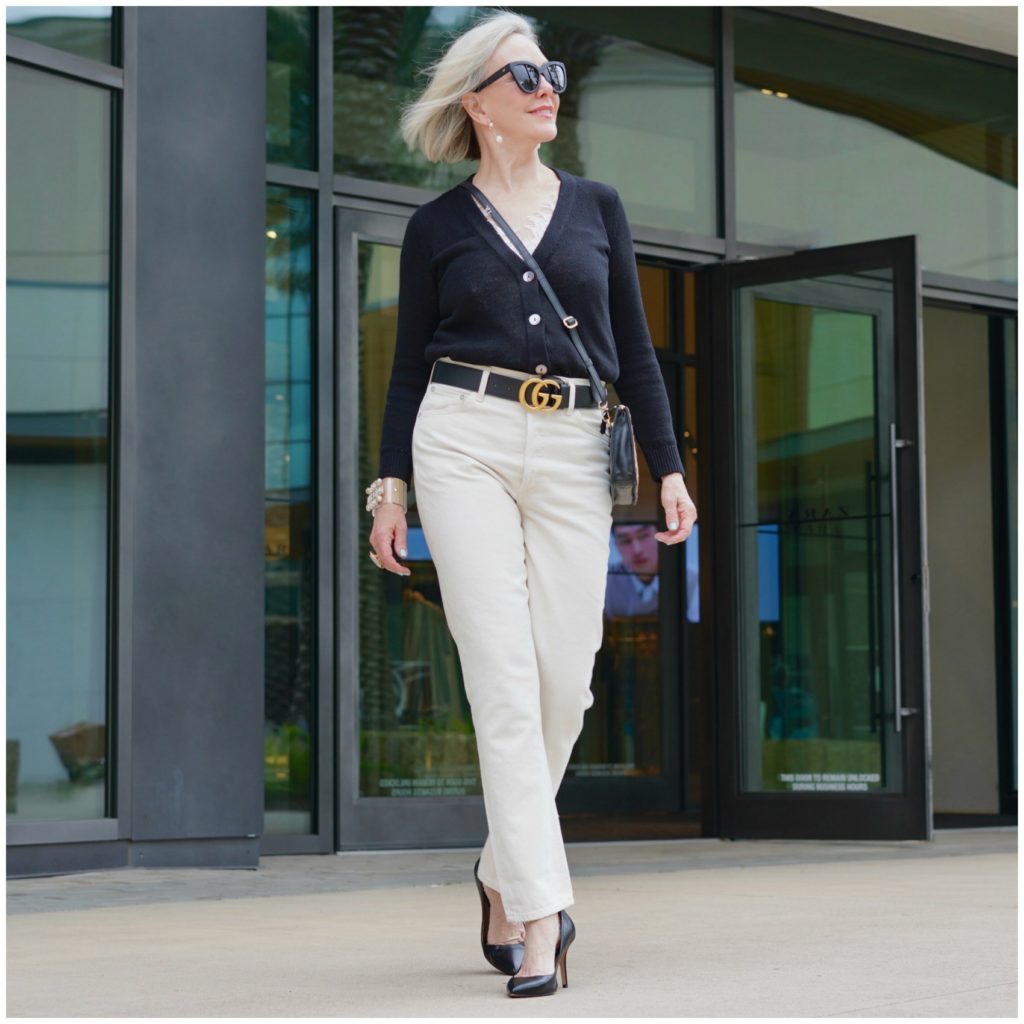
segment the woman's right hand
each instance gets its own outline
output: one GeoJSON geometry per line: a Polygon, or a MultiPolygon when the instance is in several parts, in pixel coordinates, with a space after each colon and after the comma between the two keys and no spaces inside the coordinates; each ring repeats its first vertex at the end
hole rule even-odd
{"type": "Polygon", "coordinates": [[[371,547],[377,554],[383,567],[396,574],[406,576],[411,575],[411,570],[396,561],[396,555],[405,558],[407,554],[407,524],[405,512],[400,504],[388,501],[379,503],[375,510],[369,541],[371,547]]]}

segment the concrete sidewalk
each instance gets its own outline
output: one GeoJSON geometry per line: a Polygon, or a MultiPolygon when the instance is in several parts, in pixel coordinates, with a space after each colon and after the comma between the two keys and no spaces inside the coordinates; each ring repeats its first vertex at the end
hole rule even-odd
{"type": "Polygon", "coordinates": [[[263,858],[259,870],[134,869],[8,881],[7,1016],[458,1017],[546,1016],[811,1017],[1017,1017],[1016,829],[938,831],[934,842],[748,841],[691,840],[567,845],[577,902],[570,910],[579,934],[567,957],[569,986],[550,997],[514,1001],[505,994],[505,977],[487,966],[479,950],[479,904],[471,873],[477,850],[427,850],[263,858]]]}

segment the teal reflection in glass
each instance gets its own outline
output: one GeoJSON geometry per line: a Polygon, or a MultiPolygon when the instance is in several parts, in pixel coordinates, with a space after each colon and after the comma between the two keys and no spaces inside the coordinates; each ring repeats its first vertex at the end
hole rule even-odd
{"type": "Polygon", "coordinates": [[[316,723],[314,602],[316,485],[313,476],[312,314],[314,295],[312,275],[313,193],[268,185],[266,243],[266,412],[265,513],[266,642],[265,651],[265,831],[269,834],[305,834],[316,830],[315,807],[316,723]]]}
{"type": "Polygon", "coordinates": [[[266,128],[267,162],[311,170],[315,165],[316,134],[315,129],[315,29],[316,7],[267,7],[267,123],[266,128]]]}
{"type": "Polygon", "coordinates": [[[738,240],[797,248],[826,246],[908,234],[918,234],[923,269],[1016,284],[1017,168],[1016,70],[750,8],[735,8],[735,113],[738,240]]]}
{"type": "Polygon", "coordinates": [[[88,58],[103,63],[120,63],[113,55],[113,7],[93,6],[7,6],[5,10],[7,34],[88,58]]]}
{"type": "MultiPolygon", "coordinates": [[[[540,147],[541,162],[617,186],[633,222],[709,235],[715,234],[713,8],[513,8],[533,23],[546,56],[566,63],[570,84],[560,101],[557,138],[540,147]]],[[[477,160],[435,165],[407,150],[398,133],[400,110],[422,90],[425,80],[416,72],[438,58],[453,37],[496,10],[488,7],[340,7],[334,9],[335,133],[335,173],[444,191],[477,169],[477,160]]]]}
{"type": "Polygon", "coordinates": [[[107,664],[111,303],[111,93],[14,63],[7,63],[7,808],[8,820],[77,820],[107,817],[106,784],[109,763],[107,664]]]}

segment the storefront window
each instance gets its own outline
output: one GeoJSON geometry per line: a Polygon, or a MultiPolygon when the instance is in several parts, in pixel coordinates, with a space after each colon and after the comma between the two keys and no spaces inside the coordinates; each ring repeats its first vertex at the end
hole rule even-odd
{"type": "Polygon", "coordinates": [[[735,7],[737,233],[740,241],[804,249],[915,233],[919,238],[922,269],[1015,285],[1017,278],[1016,70],[753,9],[735,7]]]}
{"type": "Polygon", "coordinates": [[[266,591],[265,660],[266,699],[265,748],[265,826],[267,834],[308,833],[314,830],[315,757],[315,643],[313,589],[316,563],[313,422],[312,250],[314,194],[296,189],[268,185],[266,243],[266,367],[265,564],[266,591]]]}
{"type": "Polygon", "coordinates": [[[102,63],[119,63],[113,52],[113,7],[81,6],[48,7],[42,6],[6,6],[6,34],[61,50],[102,63]]]}
{"type": "MultiPolygon", "coordinates": [[[[541,161],[581,176],[606,181],[619,188],[632,222],[712,236],[716,231],[712,8],[589,8],[518,9],[535,25],[544,53],[567,64],[570,85],[561,98],[557,139],[540,147],[541,161]]],[[[452,38],[495,9],[486,7],[340,7],[334,9],[335,120],[335,173],[445,191],[476,169],[477,161],[434,165],[407,150],[398,133],[400,107],[422,89],[424,81],[417,71],[437,58],[452,38]]]]}
{"type": "Polygon", "coordinates": [[[7,820],[27,821],[96,819],[107,816],[108,737],[108,559],[110,462],[112,99],[108,91],[8,62],[7,93],[7,820]]]}
{"type": "Polygon", "coordinates": [[[316,91],[315,30],[316,8],[302,7],[267,7],[267,163],[312,170],[315,166],[316,134],[316,91]]]}

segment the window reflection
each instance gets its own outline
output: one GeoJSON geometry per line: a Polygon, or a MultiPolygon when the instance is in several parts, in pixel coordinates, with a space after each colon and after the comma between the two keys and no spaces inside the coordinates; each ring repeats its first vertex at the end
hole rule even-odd
{"type": "Polygon", "coordinates": [[[112,22],[114,8],[97,6],[8,6],[5,9],[7,34],[104,63],[114,63],[112,22]]]}
{"type": "Polygon", "coordinates": [[[265,830],[268,834],[309,833],[315,830],[315,643],[313,593],[316,561],[315,536],[316,489],[313,474],[312,308],[313,304],[312,258],[313,194],[301,190],[268,185],[266,261],[265,636],[265,830]]]}
{"type": "MultiPolygon", "coordinates": [[[[682,659],[678,688],[691,729],[700,721],[696,667],[698,646],[696,630],[688,634],[685,627],[699,622],[699,544],[696,524],[681,549],[684,576],[679,612],[673,612],[666,588],[675,582],[671,575],[664,580],[659,572],[660,544],[655,535],[661,529],[660,490],[641,459],[641,484],[637,506],[616,506],[609,541],[609,556],[605,598],[605,636],[596,658],[591,690],[595,696],[566,773],[578,777],[644,777],[663,780],[670,771],[664,752],[666,659],[678,650],[682,659]],[[678,626],[672,624],[672,615],[679,615],[678,626]]],[[[666,352],[661,368],[673,408],[680,370],[673,358],[673,341],[679,334],[673,317],[692,324],[692,288],[671,294],[680,281],[665,267],[641,263],[638,268],[644,306],[654,346],[666,352]]],[[[678,414],[680,447],[688,471],[687,489],[698,505],[696,445],[687,424],[696,417],[696,369],[685,367],[686,392],[684,409],[678,414]]],[[[683,738],[682,760],[697,758],[698,747],[683,738]]],[[[697,790],[681,797],[690,808],[700,806],[697,790]]],[[[699,769],[695,760],[686,778],[699,780],[699,769]]],[[[618,401],[613,384],[609,389],[610,404],[618,401]]]]}
{"type": "MultiPolygon", "coordinates": [[[[382,572],[367,558],[359,558],[360,660],[360,796],[477,795],[481,793],[475,739],[456,646],[447,627],[437,578],[416,512],[415,476],[408,497],[408,577],[382,572]]],[[[628,512],[636,518],[616,520],[610,533],[605,605],[605,640],[596,660],[591,687],[594,697],[566,774],[572,776],[664,776],[662,598],[655,524],[659,492],[642,461],[641,501],[628,512]]],[[[359,282],[360,480],[375,478],[385,400],[394,354],[398,291],[399,246],[361,241],[358,248],[359,282]]],[[[644,299],[659,306],[651,329],[666,347],[672,333],[668,325],[667,270],[644,267],[644,299]]],[[[686,544],[686,587],[682,615],[689,624],[699,620],[696,530],[686,544]]],[[[358,494],[360,519],[364,514],[365,496],[358,494]]],[[[614,386],[609,388],[611,403],[617,402],[614,386]]]]}
{"type": "Polygon", "coordinates": [[[1003,356],[1002,376],[1004,393],[1002,403],[1004,410],[1004,422],[999,425],[1005,436],[1005,462],[1002,468],[1007,483],[1005,507],[999,511],[1006,524],[1008,577],[1005,596],[1009,633],[1007,640],[1010,700],[1009,717],[1012,741],[1012,788],[1015,793],[1018,788],[1018,733],[1017,696],[1018,674],[1017,641],[1018,613],[1017,583],[1018,503],[1017,479],[1018,453],[1017,370],[1017,320],[1007,317],[1001,320],[1003,356]]]}
{"type": "Polygon", "coordinates": [[[637,268],[645,314],[652,343],[655,348],[668,348],[671,344],[670,326],[671,308],[670,296],[671,290],[671,275],[668,268],[640,262],[637,268]]]}
{"type": "MultiPolygon", "coordinates": [[[[714,123],[712,8],[589,8],[584,10],[512,8],[533,22],[545,53],[566,63],[570,84],[560,103],[558,138],[540,148],[541,161],[577,174],[617,185],[633,222],[711,235],[715,234],[714,123]]],[[[401,107],[422,89],[424,82],[416,71],[438,58],[453,37],[492,12],[490,7],[340,7],[334,8],[335,134],[335,173],[444,191],[472,173],[477,161],[432,166],[421,155],[408,152],[397,131],[401,107]]]]}
{"type": "MultiPolygon", "coordinates": [[[[481,795],[479,768],[469,704],[465,697],[457,648],[447,626],[436,572],[415,510],[415,478],[408,494],[408,578],[381,571],[367,558],[359,558],[360,742],[359,794],[365,796],[481,795]]],[[[359,453],[360,479],[372,480],[376,475],[384,406],[394,353],[398,290],[399,247],[387,244],[359,242],[359,376],[362,407],[359,453]]],[[[365,495],[359,494],[359,522],[365,517],[365,495]]]]}
{"type": "Polygon", "coordinates": [[[307,169],[314,168],[315,138],[315,56],[314,52],[316,7],[267,7],[267,118],[266,135],[268,163],[307,169]]]}
{"type": "Polygon", "coordinates": [[[907,234],[920,235],[922,269],[1016,284],[1017,164],[1016,70],[901,43],[867,36],[751,8],[735,9],[736,89],[735,107],[738,236],[740,241],[798,248],[828,246],[907,234]]]}
{"type": "Polygon", "coordinates": [[[661,702],[661,634],[659,626],[659,592],[657,527],[651,522],[620,521],[613,524],[610,537],[608,570],[605,598],[605,638],[596,659],[592,689],[595,701],[586,718],[567,773],[576,777],[657,776],[662,773],[661,702]]]}
{"type": "Polygon", "coordinates": [[[14,820],[87,819],[108,816],[104,790],[108,770],[107,689],[110,349],[111,96],[106,91],[9,62],[7,152],[7,813],[14,820]]]}
{"type": "Polygon", "coordinates": [[[738,290],[737,370],[739,522],[738,526],[742,789],[752,791],[862,791],[901,787],[899,737],[892,733],[891,536],[888,424],[893,419],[893,394],[879,382],[892,357],[890,274],[872,272],[738,290]]]}

